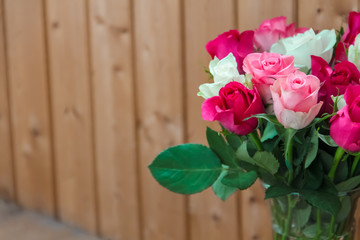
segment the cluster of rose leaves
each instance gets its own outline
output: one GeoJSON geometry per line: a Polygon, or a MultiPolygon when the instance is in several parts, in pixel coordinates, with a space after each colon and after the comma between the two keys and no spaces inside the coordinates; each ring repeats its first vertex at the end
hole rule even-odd
{"type": "Polygon", "coordinates": [[[239,135],[246,135],[257,128],[258,119],[249,117],[261,113],[275,114],[279,122],[286,128],[302,129],[310,124],[316,116],[321,117],[325,113],[332,114],[334,109],[332,96],[344,95],[345,103],[330,120],[330,134],[333,140],[341,147],[351,152],[360,152],[360,87],[359,58],[354,62],[349,61],[347,52],[358,41],[356,37],[360,32],[360,13],[350,12],[349,17],[348,28],[340,39],[336,39],[335,30],[325,30],[317,34],[311,29],[302,28],[296,29],[294,24],[286,25],[286,17],[278,17],[265,21],[254,31],[245,31],[241,33],[236,30],[231,30],[220,35],[205,46],[207,50],[213,59],[210,65],[210,70],[214,78],[214,83],[203,84],[200,88],[200,95],[206,98],[202,106],[202,116],[205,120],[214,121],[219,121],[226,129],[239,135]],[[227,63],[222,65],[222,61],[227,63]]]}

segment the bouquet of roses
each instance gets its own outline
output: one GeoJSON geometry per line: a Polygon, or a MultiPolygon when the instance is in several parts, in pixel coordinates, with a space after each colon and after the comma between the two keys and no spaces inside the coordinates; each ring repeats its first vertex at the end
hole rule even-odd
{"type": "Polygon", "coordinates": [[[212,186],[214,193],[224,200],[236,191],[247,189],[260,177],[266,190],[266,198],[272,198],[272,207],[274,230],[283,239],[292,236],[313,239],[332,239],[341,236],[351,237],[351,222],[354,209],[351,203],[355,201],[356,189],[360,183],[360,28],[360,13],[351,12],[349,16],[348,29],[316,31],[312,29],[300,28],[296,29],[294,24],[286,25],[286,17],[280,17],[265,21],[256,30],[242,32],[231,30],[220,35],[205,46],[212,58],[208,72],[213,82],[200,85],[198,95],[205,99],[201,109],[203,120],[220,122],[222,131],[218,132],[208,128],[206,132],[209,147],[198,144],[185,144],[171,147],[158,155],[149,167],[155,179],[163,186],[172,191],[183,194],[193,194],[212,186]]]}

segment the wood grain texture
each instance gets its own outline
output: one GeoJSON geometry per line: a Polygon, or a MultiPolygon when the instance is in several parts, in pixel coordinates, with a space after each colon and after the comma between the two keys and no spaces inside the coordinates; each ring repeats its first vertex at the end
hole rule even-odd
{"type": "Polygon", "coordinates": [[[0,195],[7,199],[15,200],[14,176],[13,175],[13,158],[11,142],[12,139],[10,125],[10,118],[9,99],[8,84],[6,64],[5,47],[5,43],[4,18],[3,0],[0,0],[0,67],[0,195]]]}
{"type": "Polygon", "coordinates": [[[91,95],[89,63],[86,1],[59,0],[48,0],[46,4],[47,8],[47,25],[49,52],[52,107],[55,148],[57,198],[59,215],[61,219],[84,228],[92,232],[96,232],[96,192],[94,170],[93,139],[91,105],[91,95]]]}
{"type": "MultiPolygon", "coordinates": [[[[206,43],[225,31],[235,28],[235,20],[234,1],[230,0],[222,1],[210,0],[200,0],[198,1],[186,0],[184,5],[185,35],[186,93],[186,100],[187,142],[193,142],[207,144],[205,133],[206,126],[209,125],[213,128],[219,129],[218,124],[204,121],[201,117],[201,104],[205,100],[197,95],[199,85],[208,81],[208,76],[204,71],[204,67],[208,68],[208,64],[211,59],[205,48],[206,43]]],[[[223,202],[214,195],[213,191],[210,189],[198,194],[189,197],[189,220],[191,232],[191,239],[206,239],[210,240],[225,239],[239,239],[239,226],[237,220],[237,206],[236,195],[223,202]]]]}
{"type": "Polygon", "coordinates": [[[296,20],[294,14],[296,8],[294,0],[248,0],[237,0],[238,12],[238,26],[241,31],[248,30],[252,30],[258,28],[261,23],[265,20],[276,17],[281,16],[287,16],[287,23],[290,23],[296,20]]]}
{"type": "Polygon", "coordinates": [[[187,240],[185,197],[180,195],[172,193],[160,186],[152,177],[147,167],[155,156],[165,148],[184,142],[183,111],[183,77],[180,11],[180,0],[160,0],[156,2],[145,0],[135,0],[134,5],[134,18],[135,38],[136,88],[138,124],[138,140],[140,163],[140,174],[142,221],[143,240],[150,240],[183,240],[187,240]]]}
{"type": "Polygon", "coordinates": [[[345,27],[347,26],[348,14],[350,12],[358,9],[358,0],[344,0],[340,1],[334,0],[300,0],[298,6],[299,26],[307,27],[311,27],[318,30],[327,29],[338,29],[342,26],[345,27]]]}
{"type": "Polygon", "coordinates": [[[265,194],[263,187],[261,185],[260,181],[257,181],[252,187],[246,190],[241,192],[241,204],[240,209],[242,217],[242,225],[243,231],[241,239],[254,240],[267,240],[272,238],[272,230],[270,210],[268,202],[264,200],[265,194]]]}
{"type": "Polygon", "coordinates": [[[137,187],[135,123],[132,56],[131,17],[131,8],[129,0],[92,0],[90,6],[91,42],[95,121],[95,134],[99,204],[99,212],[100,234],[113,240],[140,239],[137,187]]]}
{"type": "Polygon", "coordinates": [[[50,215],[54,214],[55,207],[54,202],[54,188],[53,180],[50,123],[46,66],[45,36],[44,31],[43,6],[41,0],[5,0],[6,26],[8,71],[10,92],[11,113],[14,144],[14,154],[15,160],[17,200],[23,206],[41,211],[50,215]]]}

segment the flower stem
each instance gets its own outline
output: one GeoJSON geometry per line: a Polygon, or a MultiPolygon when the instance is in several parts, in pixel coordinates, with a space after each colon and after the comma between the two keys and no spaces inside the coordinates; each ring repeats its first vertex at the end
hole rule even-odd
{"type": "Polygon", "coordinates": [[[360,159],[360,155],[357,155],[354,160],[353,165],[352,163],[351,174],[350,176],[353,177],[354,174],[357,166],[360,159]]]}
{"type": "Polygon", "coordinates": [[[335,217],[336,216],[332,215],[329,228],[329,234],[328,238],[331,239],[332,239],[332,238],[334,234],[334,229],[335,217]]]}
{"type": "Polygon", "coordinates": [[[338,147],[336,152],[335,155],[334,159],[333,164],[328,175],[331,180],[333,181],[335,177],[336,170],[340,161],[342,157],[345,152],[345,150],[340,147],[338,147]]]}
{"type": "Polygon", "coordinates": [[[294,137],[296,133],[296,130],[291,128],[287,128],[289,129],[286,129],[285,142],[285,162],[287,167],[289,171],[288,180],[288,185],[291,185],[291,183],[293,179],[293,145],[294,137]]]}
{"type": "Polygon", "coordinates": [[[249,135],[251,139],[252,139],[256,146],[258,151],[264,151],[263,145],[262,144],[256,131],[256,130],[252,132],[249,135]]]}
{"type": "Polygon", "coordinates": [[[317,222],[316,226],[317,224],[317,228],[316,237],[315,239],[320,239],[321,233],[322,235],[321,220],[321,214],[320,209],[317,209],[316,214],[317,222]]]}
{"type": "Polygon", "coordinates": [[[284,227],[284,231],[282,235],[282,240],[286,240],[288,238],[290,229],[292,222],[292,216],[293,208],[295,207],[296,203],[296,198],[294,201],[291,199],[291,195],[289,195],[287,196],[288,200],[288,207],[287,216],[284,227]]]}

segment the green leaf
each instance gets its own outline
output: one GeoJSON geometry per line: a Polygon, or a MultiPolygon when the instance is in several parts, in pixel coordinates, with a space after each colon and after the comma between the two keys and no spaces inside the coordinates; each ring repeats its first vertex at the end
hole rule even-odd
{"type": "Polygon", "coordinates": [[[285,154],[284,152],[285,157],[285,161],[287,168],[291,171],[293,171],[293,168],[292,163],[289,158],[289,152],[292,150],[293,146],[293,139],[297,131],[297,130],[290,128],[286,128],[284,136],[285,140],[284,145],[285,143],[285,154]]]}
{"type": "Polygon", "coordinates": [[[241,161],[243,161],[260,167],[265,169],[272,174],[276,173],[279,167],[279,163],[275,156],[272,153],[264,151],[257,151],[253,157],[250,157],[247,150],[247,141],[244,141],[236,152],[236,157],[241,161]]]}
{"type": "Polygon", "coordinates": [[[223,137],[217,132],[208,127],[207,128],[206,134],[209,145],[209,146],[219,157],[222,161],[221,162],[226,165],[230,167],[238,167],[235,156],[235,153],[228,143],[227,144],[223,137]]]}
{"type": "Polygon", "coordinates": [[[275,156],[272,153],[264,151],[259,152],[258,150],[253,157],[255,164],[267,170],[269,173],[274,174],[278,171],[279,165],[279,163],[275,156]]]}
{"type": "Polygon", "coordinates": [[[304,177],[304,188],[309,189],[315,190],[319,188],[322,184],[323,182],[324,174],[322,165],[320,161],[316,161],[307,169],[305,170],[304,177]]]}
{"type": "Polygon", "coordinates": [[[315,159],[317,155],[318,149],[318,133],[315,129],[314,127],[312,128],[311,129],[312,135],[310,141],[310,145],[307,151],[305,158],[305,168],[308,168],[310,165],[315,159]]]}
{"type": "Polygon", "coordinates": [[[224,201],[239,189],[235,188],[237,187],[232,187],[225,185],[222,182],[223,177],[228,174],[228,170],[226,169],[224,169],[221,173],[219,177],[215,182],[212,187],[213,190],[216,196],[220,198],[223,202],[224,201]]]}
{"type": "Polygon", "coordinates": [[[241,161],[247,162],[255,165],[255,161],[252,159],[248,153],[247,148],[247,141],[244,141],[240,146],[236,152],[235,154],[237,158],[241,161]]]}
{"type": "Polygon", "coordinates": [[[149,166],[149,168],[154,178],[164,187],[174,192],[184,194],[191,194],[203,191],[214,183],[219,176],[222,170],[220,160],[212,150],[205,146],[198,144],[183,144],[169,148],[159,154],[149,166]]]}
{"type": "Polygon", "coordinates": [[[341,208],[338,213],[335,219],[335,222],[339,223],[340,222],[345,221],[345,220],[348,216],[351,210],[351,201],[349,196],[343,196],[341,202],[341,208]]]}
{"type": "Polygon", "coordinates": [[[303,234],[308,238],[313,238],[311,239],[315,238],[315,237],[317,233],[317,224],[312,224],[314,225],[310,225],[306,227],[303,231],[303,234]]]}
{"type": "Polygon", "coordinates": [[[274,198],[284,196],[295,192],[295,189],[290,187],[286,185],[279,184],[279,185],[270,186],[270,187],[266,189],[265,195],[265,199],[274,198]]]}
{"type": "Polygon", "coordinates": [[[317,190],[312,190],[304,189],[300,191],[300,193],[304,198],[307,201],[314,206],[333,215],[336,215],[339,210],[340,210],[341,206],[338,196],[330,193],[317,190]]]}
{"type": "Polygon", "coordinates": [[[338,146],[331,137],[330,135],[325,135],[318,133],[319,138],[325,143],[330,146],[333,147],[338,147],[338,146]]]}
{"type": "Polygon", "coordinates": [[[231,133],[225,136],[225,137],[230,146],[232,147],[235,152],[238,148],[239,148],[243,141],[242,141],[241,137],[233,133],[231,133]]]}
{"type": "Polygon", "coordinates": [[[345,181],[342,182],[336,185],[336,189],[340,192],[344,192],[349,191],[353,189],[359,185],[360,183],[360,176],[356,176],[351,178],[350,178],[345,181]]]}
{"type": "Polygon", "coordinates": [[[234,173],[230,173],[227,175],[222,179],[222,183],[226,185],[231,187],[235,187],[241,190],[244,190],[248,188],[253,185],[257,178],[257,175],[255,171],[243,172],[239,172],[241,171],[234,173]]]}
{"type": "Polygon", "coordinates": [[[294,208],[293,213],[293,219],[297,228],[301,228],[305,226],[307,223],[311,214],[311,205],[310,205],[305,202],[301,202],[294,208]],[[302,203],[304,204],[301,204],[302,203]]]}
{"type": "Polygon", "coordinates": [[[261,142],[265,142],[267,140],[274,138],[277,134],[277,132],[273,123],[269,122],[266,125],[264,132],[261,138],[261,142]]]}

